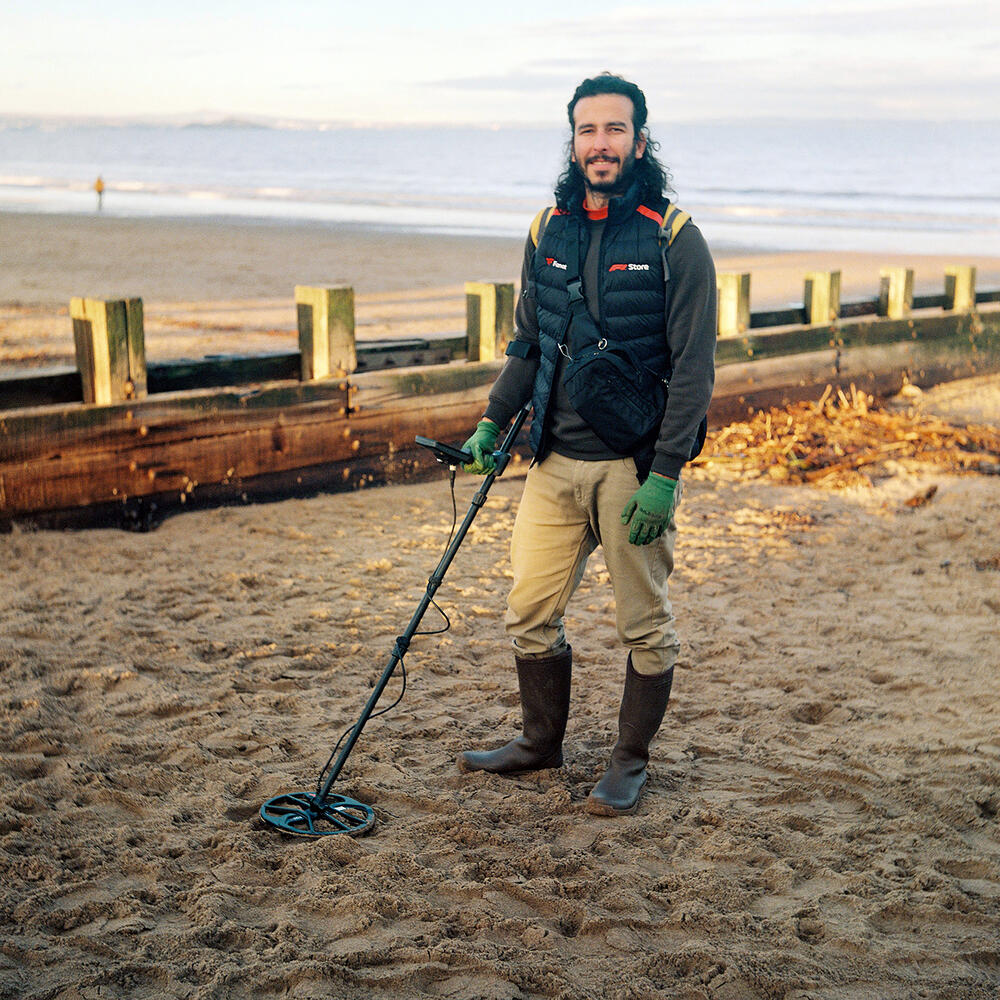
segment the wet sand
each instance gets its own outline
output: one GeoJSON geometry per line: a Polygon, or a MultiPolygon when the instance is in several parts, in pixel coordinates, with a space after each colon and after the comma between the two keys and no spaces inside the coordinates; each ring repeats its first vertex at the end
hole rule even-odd
{"type": "MultiPolygon", "coordinates": [[[[67,308],[71,297],[116,298],[138,296],[144,303],[147,357],[154,362],[210,354],[294,350],[297,344],[294,286],[348,284],[355,289],[358,340],[465,331],[465,280],[519,282],[524,240],[411,234],[315,225],[19,214],[1,213],[0,230],[0,368],[74,364],[72,330],[67,308]]],[[[979,288],[1000,288],[1000,259],[857,253],[792,253],[717,254],[718,270],[750,271],[752,307],[760,309],[801,305],[806,271],[841,269],[843,302],[871,298],[878,295],[880,267],[913,266],[917,294],[941,293],[947,264],[975,264],[979,288]]]]}

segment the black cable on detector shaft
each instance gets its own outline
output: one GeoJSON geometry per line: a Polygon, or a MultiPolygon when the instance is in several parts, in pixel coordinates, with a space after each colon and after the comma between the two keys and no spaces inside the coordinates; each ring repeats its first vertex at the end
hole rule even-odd
{"type": "MultiPolygon", "coordinates": [[[[353,732],[357,725],[356,721],[341,735],[320,772],[317,782],[316,797],[321,794],[326,774],[345,739],[353,732]]],[[[405,695],[407,682],[407,674],[403,655],[399,655],[402,683],[400,693],[392,704],[370,715],[369,720],[385,715],[399,705],[405,695]]],[[[456,469],[453,465],[450,469],[450,490],[453,509],[453,520],[444,550],[447,551],[453,538],[457,524],[457,503],[455,489],[456,469]]],[[[427,636],[443,634],[451,629],[451,621],[447,615],[432,597],[430,604],[442,617],[444,624],[443,628],[415,632],[414,636],[427,636]]]]}

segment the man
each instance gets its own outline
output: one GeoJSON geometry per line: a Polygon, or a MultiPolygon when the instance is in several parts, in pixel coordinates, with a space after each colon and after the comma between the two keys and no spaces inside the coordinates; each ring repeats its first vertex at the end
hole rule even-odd
{"type": "Polygon", "coordinates": [[[563,630],[563,614],[591,552],[601,544],[614,589],[619,639],[629,649],[617,740],[607,770],[585,803],[589,812],[608,816],[634,812],[645,780],[650,745],[666,710],[679,645],[667,592],[676,531],[674,512],[681,496],[681,467],[699,451],[714,380],[716,289],[714,265],[701,233],[688,221],[666,250],[661,224],[672,207],[664,195],[669,176],[653,155],[644,94],[635,84],[608,73],[581,82],[567,108],[572,133],[567,168],[556,185],[556,205],[537,237],[526,242],[514,338],[505,365],[491,390],[485,415],[465,446],[476,458],[467,471],[488,474],[498,433],[527,400],[533,401],[531,443],[534,453],[511,541],[513,580],[505,623],[514,647],[523,718],[522,734],[495,751],[465,751],[458,762],[463,769],[508,774],[560,766],[569,705],[572,653],[563,630]],[[571,401],[563,378],[574,354],[601,336],[628,343],[640,363],[670,378],[668,399],[650,434],[622,452],[607,445],[608,427],[590,425],[579,413],[587,399],[571,401]],[[581,285],[588,315],[570,300],[581,285]]]}

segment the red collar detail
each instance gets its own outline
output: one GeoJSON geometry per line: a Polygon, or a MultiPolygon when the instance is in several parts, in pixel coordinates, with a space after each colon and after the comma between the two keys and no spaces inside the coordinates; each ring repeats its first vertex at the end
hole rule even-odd
{"type": "Polygon", "coordinates": [[[588,210],[584,205],[584,209],[587,216],[591,221],[600,221],[608,218],[608,206],[604,206],[603,208],[595,210],[588,210]]]}
{"type": "Polygon", "coordinates": [[[636,210],[639,213],[655,221],[658,225],[662,227],[664,220],[663,216],[644,205],[639,205],[636,210]]]}

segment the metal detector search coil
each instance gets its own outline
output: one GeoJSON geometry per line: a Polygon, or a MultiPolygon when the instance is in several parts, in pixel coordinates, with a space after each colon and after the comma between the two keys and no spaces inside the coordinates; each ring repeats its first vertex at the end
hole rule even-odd
{"type": "Polygon", "coordinates": [[[375,825],[375,814],[371,807],[351,798],[334,793],[328,794],[321,802],[318,795],[302,792],[280,794],[265,802],[260,811],[261,818],[283,832],[291,835],[312,838],[329,835],[342,834],[357,836],[367,833],[375,825]]]}
{"type": "MultiPolygon", "coordinates": [[[[495,468],[486,477],[473,499],[466,515],[429,580],[425,592],[404,633],[398,637],[388,662],[357,721],[344,735],[346,741],[320,789],[314,793],[302,791],[286,792],[273,797],[262,805],[259,815],[264,822],[284,833],[295,836],[313,838],[335,835],[359,836],[370,831],[375,825],[375,813],[371,806],[331,791],[395,669],[401,662],[434,596],[496,478],[502,474],[510,458],[510,453],[531,406],[527,404],[519,411],[494,456],[495,468]]],[[[417,436],[416,443],[431,448],[438,460],[452,467],[472,463],[472,453],[417,436]]]]}

